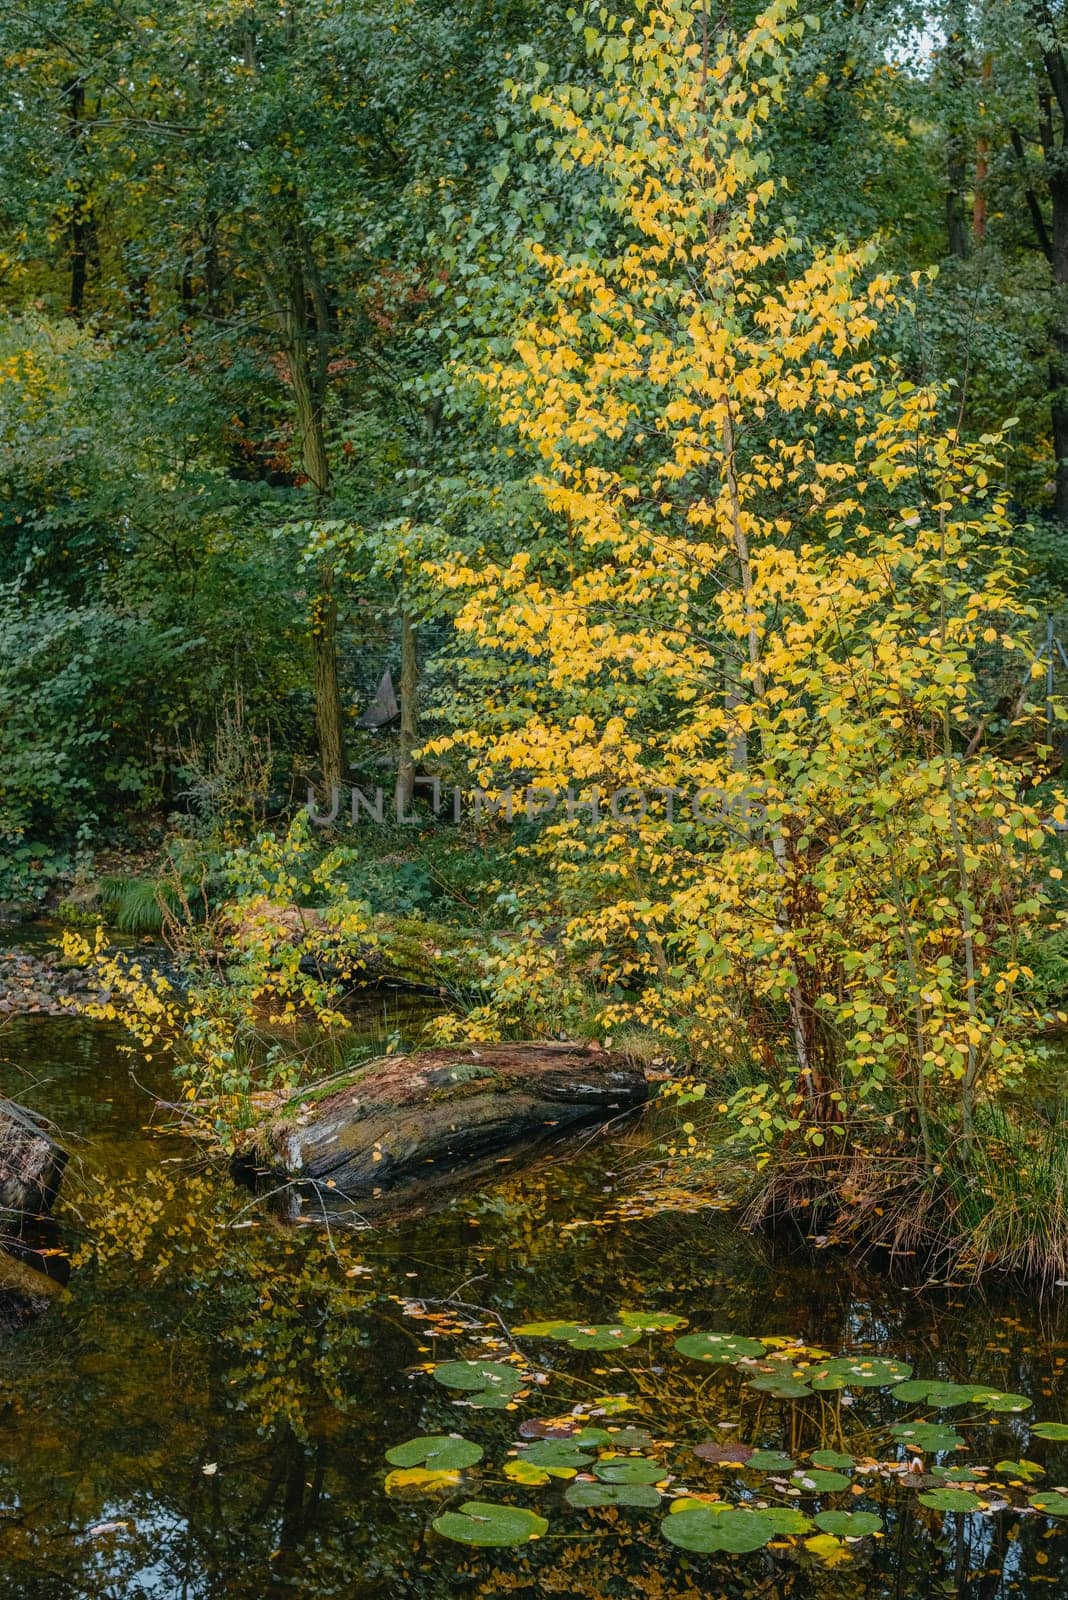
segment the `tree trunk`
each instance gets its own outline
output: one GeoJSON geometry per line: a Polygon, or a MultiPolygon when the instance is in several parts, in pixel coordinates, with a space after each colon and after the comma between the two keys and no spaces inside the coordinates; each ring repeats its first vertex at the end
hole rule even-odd
{"type": "Polygon", "coordinates": [[[418,695],[420,680],[417,631],[407,610],[401,610],[401,667],[399,687],[400,699],[400,724],[398,766],[396,786],[396,813],[398,817],[407,816],[414,793],[415,775],[415,760],[414,753],[418,740],[418,695]]]}
{"type": "Polygon", "coordinates": [[[390,1056],[361,1068],[349,1086],[309,1107],[299,1099],[255,1136],[254,1154],[239,1158],[239,1171],[282,1174],[330,1186],[331,1197],[363,1196],[407,1182],[425,1183],[521,1142],[532,1142],[571,1124],[609,1118],[648,1099],[649,1087],[641,1065],[627,1057],[575,1043],[517,1043],[431,1049],[408,1057],[390,1056]]]}

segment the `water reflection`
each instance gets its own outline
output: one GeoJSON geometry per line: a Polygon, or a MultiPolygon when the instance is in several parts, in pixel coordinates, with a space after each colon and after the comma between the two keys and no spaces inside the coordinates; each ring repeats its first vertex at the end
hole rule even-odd
{"type": "MultiPolygon", "coordinates": [[[[510,1323],[544,1315],[606,1321],[623,1305],[681,1311],[698,1327],[796,1335],[815,1345],[892,1353],[930,1377],[974,1378],[1034,1397],[1037,1416],[1064,1417],[1065,1325],[1057,1310],[1005,1295],[968,1303],[954,1291],[917,1297],[829,1258],[806,1263],[780,1245],[746,1239],[725,1216],[651,1216],[605,1227],[568,1227],[598,1215],[647,1156],[634,1133],[449,1200],[437,1214],[399,1219],[368,1234],[286,1227],[262,1213],[182,1139],[152,1127],[151,1106],[108,1030],[82,1023],[25,1019],[0,1036],[2,1086],[34,1080],[36,1106],[80,1137],[62,1221],[68,1241],[98,1240],[100,1260],[77,1265],[67,1292],[49,1313],[0,1347],[0,1597],[4,1600],[172,1600],[273,1600],[277,1597],[569,1597],[586,1600],[641,1594],[660,1600],[904,1600],[926,1595],[986,1600],[1068,1593],[1068,1531],[1041,1518],[945,1518],[887,1503],[887,1536],[846,1567],[826,1571],[815,1556],[689,1557],[656,1537],[656,1519],[622,1511],[582,1516],[558,1510],[559,1491],[530,1504],[552,1511],[552,1537],[517,1552],[468,1552],[427,1532],[435,1506],[388,1499],[382,1489],[385,1449],[415,1434],[477,1429],[489,1459],[502,1459],[517,1426],[514,1415],[465,1412],[417,1367],[431,1359],[473,1352],[436,1338],[398,1302],[451,1295],[495,1309],[510,1323]]],[[[673,1378],[643,1346],[640,1354],[577,1355],[574,1370],[592,1386],[632,1386],[689,1440],[726,1414],[726,1380],[673,1378]]],[[[1019,1417],[997,1417],[984,1440],[984,1460],[1036,1454],[1019,1417]]],[[[1064,1447],[1044,1445],[1045,1487],[1068,1481],[1064,1447]]]]}

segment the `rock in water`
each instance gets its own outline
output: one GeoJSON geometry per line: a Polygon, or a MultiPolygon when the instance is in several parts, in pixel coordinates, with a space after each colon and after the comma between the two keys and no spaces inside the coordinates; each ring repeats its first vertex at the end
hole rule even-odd
{"type": "Polygon", "coordinates": [[[573,1043],[520,1043],[433,1049],[406,1056],[390,1056],[369,1064],[343,1089],[317,1102],[296,1102],[258,1134],[254,1156],[267,1170],[326,1184],[343,1197],[371,1194],[467,1166],[519,1143],[533,1143],[578,1122],[603,1121],[648,1099],[650,1089],[641,1064],[625,1056],[573,1043]]]}
{"type": "Polygon", "coordinates": [[[42,1122],[31,1113],[9,1101],[0,1100],[0,1212],[14,1213],[17,1219],[40,1217],[47,1213],[55,1197],[67,1160],[67,1155],[48,1135],[42,1122]]]}

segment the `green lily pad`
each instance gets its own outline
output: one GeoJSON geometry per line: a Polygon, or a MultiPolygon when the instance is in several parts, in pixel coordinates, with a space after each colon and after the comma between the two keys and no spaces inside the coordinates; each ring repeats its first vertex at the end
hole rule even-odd
{"type": "Polygon", "coordinates": [[[807,1515],[791,1507],[760,1507],[761,1515],[771,1522],[776,1534],[789,1536],[805,1534],[812,1531],[814,1523],[807,1515]]]}
{"type": "Polygon", "coordinates": [[[983,1509],[983,1502],[977,1494],[971,1490],[956,1488],[931,1489],[920,1494],[918,1498],[920,1503],[936,1510],[963,1513],[983,1509]]]}
{"type": "Polygon", "coordinates": [[[523,1324],[515,1327],[511,1330],[514,1336],[566,1339],[578,1332],[579,1324],[560,1320],[548,1320],[523,1324]]]}
{"type": "Polygon", "coordinates": [[[736,1335],[717,1333],[693,1333],[675,1340],[674,1347],[679,1353],[692,1359],[715,1364],[730,1365],[742,1360],[766,1355],[765,1345],[760,1341],[736,1335]]]}
{"type": "Polygon", "coordinates": [[[431,1470],[463,1469],[479,1462],[483,1456],[482,1447],[457,1435],[416,1437],[387,1451],[386,1460],[393,1465],[404,1469],[424,1465],[431,1470]]]}
{"type": "Polygon", "coordinates": [[[753,1552],[766,1546],[777,1533],[771,1520],[760,1511],[731,1508],[719,1510],[709,1506],[698,1506],[669,1515],[661,1521],[661,1532],[668,1541],[684,1550],[700,1553],[725,1552],[739,1554],[753,1552]]]}
{"type": "Polygon", "coordinates": [[[638,1342],[642,1335],[642,1329],[635,1327],[629,1327],[618,1324],[598,1325],[579,1326],[572,1335],[566,1338],[567,1344],[572,1348],[578,1350],[586,1349],[598,1351],[605,1351],[615,1348],[625,1348],[638,1342]]]}
{"type": "Polygon", "coordinates": [[[1059,1518],[1068,1516],[1068,1495],[1057,1491],[1041,1492],[1029,1498],[1029,1504],[1036,1510],[1046,1515],[1059,1518]]]}
{"type": "Polygon", "coordinates": [[[590,1508],[608,1506],[626,1506],[654,1510],[660,1502],[660,1493],[652,1484],[640,1483],[628,1483],[578,1482],[570,1485],[563,1496],[566,1502],[574,1508],[590,1508]]]}
{"type": "Polygon", "coordinates": [[[653,1435],[644,1429],[636,1427],[627,1427],[614,1432],[609,1432],[602,1430],[584,1430],[583,1439],[588,1435],[598,1431],[602,1436],[597,1442],[610,1445],[617,1450],[642,1450],[651,1447],[655,1443],[653,1435]]]}
{"type": "Polygon", "coordinates": [[[432,1526],[443,1537],[467,1545],[493,1547],[515,1547],[541,1537],[548,1529],[548,1520],[524,1508],[472,1501],[464,1504],[458,1512],[447,1512],[434,1519],[432,1526]]]}
{"type": "Polygon", "coordinates": [[[974,1397],[977,1404],[989,1411],[999,1413],[1020,1413],[1030,1408],[1032,1403],[1028,1396],[989,1389],[978,1388],[974,1397]]]}
{"type": "Polygon", "coordinates": [[[949,1468],[945,1467],[931,1468],[930,1475],[945,1484],[961,1484],[974,1485],[982,1479],[982,1471],[971,1465],[949,1468]]]}
{"type": "Polygon", "coordinates": [[[1026,1460],[1015,1461],[1011,1460],[1003,1460],[996,1463],[994,1470],[997,1474],[1027,1481],[1033,1478],[1044,1475],[1044,1470],[1040,1464],[1026,1460]]]}
{"type": "Polygon", "coordinates": [[[908,1422],[892,1425],[888,1432],[897,1440],[923,1452],[938,1452],[956,1449],[964,1445],[966,1441],[960,1434],[945,1424],[921,1422],[908,1422]]]}
{"type": "Polygon", "coordinates": [[[471,1404],[484,1408],[503,1408],[510,1402],[522,1384],[521,1374],[512,1366],[490,1361],[460,1361],[448,1362],[436,1367],[433,1372],[434,1380],[445,1387],[461,1390],[470,1394],[471,1404]]]}
{"type": "Polygon", "coordinates": [[[519,1458],[535,1466],[549,1470],[560,1469],[570,1469],[574,1471],[588,1466],[593,1458],[578,1445],[577,1440],[564,1440],[544,1439],[521,1447],[519,1458]]]}
{"type": "Polygon", "coordinates": [[[526,1486],[543,1486],[550,1482],[551,1477],[573,1478],[577,1469],[562,1468],[546,1469],[519,1458],[513,1458],[504,1463],[502,1470],[504,1477],[510,1481],[526,1486]]]}
{"type": "Polygon", "coordinates": [[[832,1450],[819,1450],[812,1452],[810,1457],[811,1463],[816,1467],[847,1471],[852,1470],[855,1465],[855,1459],[852,1455],[832,1450]]]}
{"type": "Polygon", "coordinates": [[[768,1393],[776,1398],[787,1399],[799,1399],[812,1394],[813,1390],[803,1381],[794,1377],[788,1373],[762,1373],[750,1379],[747,1386],[756,1391],[768,1393]]]}
{"type": "Polygon", "coordinates": [[[894,1400],[922,1402],[936,1409],[948,1409],[959,1405],[972,1403],[984,1391],[980,1386],[919,1379],[907,1381],[895,1386],[891,1392],[894,1400]]]}
{"type": "Polygon", "coordinates": [[[756,1450],[747,1463],[747,1467],[763,1472],[784,1473],[795,1469],[796,1463],[793,1459],[781,1452],[772,1450],[756,1450]]]}
{"type": "Polygon", "coordinates": [[[605,1483],[626,1484],[651,1484],[659,1482],[668,1476],[668,1469],[661,1463],[644,1457],[616,1456],[607,1455],[601,1457],[593,1466],[592,1470],[597,1478],[605,1483]]]}
{"type": "Polygon", "coordinates": [[[829,1391],[853,1388],[871,1388],[888,1387],[911,1377],[912,1368],[905,1363],[885,1358],[841,1357],[824,1362],[814,1367],[807,1379],[815,1391],[829,1391]]]}
{"type": "Polygon", "coordinates": [[[674,1331],[687,1325],[688,1318],[668,1313],[656,1313],[623,1311],[619,1315],[619,1322],[628,1328],[636,1328],[642,1332],[665,1331],[674,1331]]]}
{"type": "Polygon", "coordinates": [[[1061,1441],[1068,1440],[1068,1424],[1056,1422],[1039,1422],[1031,1425],[1031,1433],[1038,1438],[1051,1441],[1061,1441]]]}
{"type": "Polygon", "coordinates": [[[814,1520],[820,1530],[838,1537],[857,1538],[868,1536],[881,1530],[883,1525],[881,1517],[873,1513],[840,1511],[832,1510],[818,1513],[814,1520]]]}
{"type": "Polygon", "coordinates": [[[800,1469],[791,1476],[791,1486],[805,1493],[818,1493],[833,1492],[850,1486],[850,1478],[843,1473],[815,1468],[810,1470],[800,1469]]]}

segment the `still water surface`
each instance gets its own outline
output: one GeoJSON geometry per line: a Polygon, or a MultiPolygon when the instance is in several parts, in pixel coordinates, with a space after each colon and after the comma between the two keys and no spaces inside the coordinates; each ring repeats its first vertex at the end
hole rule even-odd
{"type": "MultiPolygon", "coordinates": [[[[947,1288],[918,1295],[830,1258],[813,1259],[741,1235],[727,1216],[662,1213],[603,1220],[626,1194],[640,1193],[651,1151],[641,1129],[586,1144],[454,1199],[434,1213],[348,1234],[270,1220],[224,1173],[208,1170],[187,1141],[153,1127],[149,1087],[167,1093],[166,1075],[139,1065],[136,1084],[114,1031],[80,1020],[20,1018],[0,1031],[0,1083],[78,1137],[63,1219],[65,1241],[104,1240],[104,1259],[76,1264],[64,1299],[0,1349],[0,1600],[320,1600],[413,1599],[654,1596],[654,1600],[904,1600],[935,1595],[990,1600],[1068,1595],[1068,1521],[1030,1514],[942,1515],[897,1490],[803,1502],[881,1511],[885,1535],[849,1546],[836,1567],[798,1541],[749,1554],[691,1555],[666,1543],[648,1510],[571,1510],[558,1481],[537,1490],[502,1480],[499,1470],[522,1418],[552,1416],[597,1393],[628,1394],[635,1408],[619,1420],[650,1427],[679,1484],[722,1493],[731,1476],[697,1461],[689,1446],[708,1437],[802,1451],[835,1442],[863,1456],[864,1430],[903,1414],[870,1390],[852,1410],[823,1403],[816,1425],[775,1396],[740,1398],[736,1373],[685,1364],[663,1334],[606,1354],[531,1342],[524,1347],[562,1370],[512,1411],[474,1411],[420,1368],[434,1360],[501,1354],[493,1311],[510,1326],[536,1317],[610,1323],[622,1308],[681,1313],[694,1329],[794,1336],[832,1352],[895,1356],[924,1376],[986,1383],[1032,1399],[1031,1419],[1068,1420],[1066,1323],[1057,1306],[1003,1293],[984,1301],[947,1288]],[[486,1448],[482,1474],[443,1500],[386,1496],[384,1451],[413,1435],[461,1432],[486,1448]],[[549,1518],[548,1535],[518,1550],[472,1550],[433,1533],[434,1516],[471,1498],[527,1505],[549,1518]],[[486,1310],[460,1313],[470,1325],[440,1339],[412,1302],[452,1297],[486,1310]]],[[[929,1458],[948,1463],[1031,1459],[1046,1469],[1030,1488],[1068,1485],[1068,1445],[1034,1439],[1020,1415],[969,1418],[966,1451],[929,1458]]],[[[730,1494],[754,1492],[746,1475],[730,1494]]]]}

